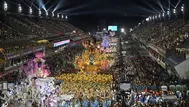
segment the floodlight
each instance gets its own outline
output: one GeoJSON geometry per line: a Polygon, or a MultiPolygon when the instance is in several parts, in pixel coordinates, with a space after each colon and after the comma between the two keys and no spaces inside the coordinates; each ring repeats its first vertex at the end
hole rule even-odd
{"type": "Polygon", "coordinates": [[[4,11],[7,11],[8,9],[8,5],[6,1],[4,1],[4,11]]]}
{"type": "Polygon", "coordinates": [[[108,29],[104,28],[103,27],[103,31],[106,31],[108,29]]]}
{"type": "Polygon", "coordinates": [[[124,33],[125,31],[125,29],[123,28],[121,28],[121,32],[124,33]]]}
{"type": "Polygon", "coordinates": [[[39,16],[41,16],[41,9],[39,9],[38,12],[39,12],[39,16]]]}
{"type": "Polygon", "coordinates": [[[66,14],[65,18],[68,19],[68,16],[66,14]]]}
{"type": "Polygon", "coordinates": [[[184,3],[181,7],[181,12],[184,12],[184,3]]]}
{"type": "Polygon", "coordinates": [[[148,18],[146,18],[147,23],[150,19],[149,16],[148,18]]]}
{"type": "Polygon", "coordinates": [[[54,17],[54,12],[52,12],[52,17],[54,17]]]}
{"type": "Polygon", "coordinates": [[[46,16],[48,16],[48,11],[46,11],[46,16]]]}
{"type": "Polygon", "coordinates": [[[59,14],[57,14],[57,18],[59,18],[59,14]]]}
{"type": "Polygon", "coordinates": [[[170,16],[170,10],[168,10],[167,13],[168,16],[170,16]]]}
{"type": "Polygon", "coordinates": [[[22,8],[20,4],[18,4],[18,13],[21,13],[22,12],[22,8]]]}
{"type": "Polygon", "coordinates": [[[62,20],[64,17],[63,13],[61,16],[62,20]]]}
{"type": "Polygon", "coordinates": [[[165,17],[165,12],[164,13],[163,11],[162,16],[165,17]]]}
{"type": "Polygon", "coordinates": [[[158,17],[156,14],[155,16],[156,20],[158,17]]]}
{"type": "Polygon", "coordinates": [[[158,17],[161,18],[161,12],[158,17]]]}
{"type": "Polygon", "coordinates": [[[173,13],[176,14],[176,9],[173,9],[173,13]]]}
{"type": "Polygon", "coordinates": [[[33,12],[31,7],[29,7],[29,15],[32,15],[32,11],[33,12]]]}

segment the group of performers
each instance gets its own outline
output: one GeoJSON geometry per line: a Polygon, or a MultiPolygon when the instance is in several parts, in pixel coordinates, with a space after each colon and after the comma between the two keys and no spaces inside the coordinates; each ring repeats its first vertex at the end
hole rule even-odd
{"type": "MultiPolygon", "coordinates": [[[[93,106],[91,107],[97,107],[97,106],[100,102],[101,104],[105,103],[106,106],[111,104],[112,98],[115,93],[112,90],[111,92],[112,86],[112,75],[96,74],[62,74],[55,79],[62,80],[64,80],[63,81],[60,87],[60,95],[68,94],[69,95],[73,95],[74,97],[71,102],[71,103],[75,102],[74,104],[79,101],[80,103],[79,102],[80,106],[82,101],[84,103],[89,102],[86,104],[92,104],[93,106]],[[93,104],[94,102],[94,106],[93,104]]],[[[88,107],[86,106],[82,105],[85,107],[88,107]]]]}
{"type": "Polygon", "coordinates": [[[60,91],[59,95],[65,95],[65,94],[74,96],[71,101],[66,101],[64,102],[64,106],[75,105],[73,106],[77,105],[77,107],[111,107],[112,101],[112,100],[115,96],[115,91],[113,91],[112,82],[113,84],[113,77],[111,73],[109,74],[98,74],[99,69],[106,68],[108,68],[103,66],[109,62],[107,61],[114,60],[110,58],[107,56],[112,56],[113,54],[111,55],[102,50],[99,46],[104,47],[104,44],[107,50],[109,48],[108,44],[109,38],[106,34],[106,40],[93,42],[95,41],[93,39],[89,42],[84,42],[83,44],[86,50],[80,55],[76,57],[75,63],[76,69],[80,69],[80,72],[79,72],[75,74],[65,74],[59,75],[55,78],[58,80],[63,80],[62,84],[60,86],[60,91]],[[95,66],[98,68],[95,72],[95,69],[89,69],[89,67],[93,67],[95,66]],[[105,60],[107,62],[104,64],[105,60]]]}

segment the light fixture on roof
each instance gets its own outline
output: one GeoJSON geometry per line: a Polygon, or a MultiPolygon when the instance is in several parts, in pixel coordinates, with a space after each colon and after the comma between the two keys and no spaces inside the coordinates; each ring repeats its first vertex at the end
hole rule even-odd
{"type": "Polygon", "coordinates": [[[18,13],[21,13],[22,12],[22,8],[20,4],[18,4],[18,13]]]}
{"type": "Polygon", "coordinates": [[[48,16],[48,11],[46,11],[46,16],[48,16]]]}
{"type": "Polygon", "coordinates": [[[54,17],[54,12],[52,12],[52,17],[54,17]]]}
{"type": "Polygon", "coordinates": [[[29,15],[32,15],[33,10],[31,9],[33,8],[29,7],[29,15]]]}
{"type": "Polygon", "coordinates": [[[149,16],[147,19],[146,17],[146,21],[149,22],[150,20],[149,16]]]}
{"type": "Polygon", "coordinates": [[[170,16],[170,10],[168,8],[167,15],[170,16]]]}
{"type": "Polygon", "coordinates": [[[162,16],[165,17],[165,12],[164,13],[163,11],[162,16]]]}
{"type": "Polygon", "coordinates": [[[39,9],[38,12],[39,16],[41,16],[41,9],[39,9]]]}
{"type": "Polygon", "coordinates": [[[185,8],[184,3],[181,7],[181,12],[184,12],[184,6],[185,8]]]}
{"type": "Polygon", "coordinates": [[[8,9],[8,5],[6,1],[4,1],[4,11],[7,11],[8,9]]]}
{"type": "Polygon", "coordinates": [[[68,19],[68,16],[66,14],[65,18],[68,19]]]}
{"type": "Polygon", "coordinates": [[[121,32],[124,33],[125,31],[125,29],[123,28],[121,28],[121,32]]]}
{"type": "Polygon", "coordinates": [[[173,14],[176,14],[176,9],[174,7],[173,12],[173,14]]]}
{"type": "Polygon", "coordinates": [[[161,18],[161,12],[158,17],[161,18]]]}
{"type": "Polygon", "coordinates": [[[159,18],[158,17],[158,15],[155,15],[155,19],[159,18]]]}

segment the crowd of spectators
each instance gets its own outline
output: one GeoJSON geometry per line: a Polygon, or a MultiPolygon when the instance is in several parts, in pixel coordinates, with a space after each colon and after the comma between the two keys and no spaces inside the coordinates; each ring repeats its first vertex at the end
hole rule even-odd
{"type": "Polygon", "coordinates": [[[154,44],[154,45],[159,47],[164,50],[171,49],[175,48],[181,44],[183,44],[189,41],[188,33],[189,33],[187,29],[189,28],[189,23],[184,21],[185,20],[177,19],[175,20],[166,21],[162,22],[158,22],[150,23],[138,26],[134,31],[135,36],[140,40],[146,43],[150,43],[154,44]]]}
{"type": "Polygon", "coordinates": [[[148,56],[142,56],[136,51],[138,50],[133,49],[129,51],[131,52],[131,54],[135,55],[132,57],[127,57],[128,62],[127,62],[126,66],[127,64],[126,70],[129,75],[133,75],[134,76],[133,83],[139,85],[154,86],[158,86],[165,85],[169,84],[171,78],[169,76],[165,71],[158,63],[154,61],[148,56]]]}
{"type": "MultiPolygon", "coordinates": [[[[28,49],[28,47],[33,48],[31,47],[36,47],[36,45],[39,45],[35,42],[31,43],[32,40],[36,41],[37,40],[45,39],[46,37],[55,36],[61,36],[69,32],[73,32],[75,30],[82,32],[82,31],[76,28],[72,25],[66,22],[61,20],[52,19],[34,18],[36,17],[22,16],[11,15],[3,16],[3,14],[0,20],[0,43],[2,47],[0,48],[3,48],[5,53],[17,52],[22,50],[24,49],[28,49]],[[19,42],[20,43],[27,40],[29,42],[25,43],[21,44],[23,45],[19,45],[13,44],[12,46],[8,46],[13,43],[19,42]],[[9,44],[9,45],[5,45],[5,44],[9,44]]],[[[64,37],[67,38],[67,36],[64,37]]]]}
{"type": "Polygon", "coordinates": [[[11,41],[21,39],[19,38],[23,37],[23,34],[15,30],[9,26],[5,25],[4,23],[0,21],[0,42],[11,41]]]}
{"type": "Polygon", "coordinates": [[[41,19],[33,17],[25,16],[8,15],[6,16],[1,17],[0,22],[0,42],[4,42],[3,43],[7,41],[11,42],[27,38],[29,38],[33,35],[34,38],[42,38],[52,36],[64,35],[66,33],[70,33],[74,31],[74,30],[78,30],[78,32],[82,32],[81,30],[66,22],[61,20],[51,19],[45,19],[41,18],[41,19]],[[28,37],[28,35],[31,35],[31,36],[28,37]]]}
{"type": "Polygon", "coordinates": [[[56,75],[61,73],[63,72],[67,72],[68,68],[70,73],[71,72],[74,70],[74,64],[73,64],[75,56],[82,53],[84,49],[84,47],[80,45],[77,45],[79,46],[65,48],[65,49],[46,58],[46,61],[48,65],[50,68],[51,73],[52,75],[56,75]]]}

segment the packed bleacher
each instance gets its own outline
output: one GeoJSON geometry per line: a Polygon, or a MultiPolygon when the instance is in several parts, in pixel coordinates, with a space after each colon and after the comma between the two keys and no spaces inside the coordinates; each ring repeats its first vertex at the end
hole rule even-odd
{"type": "Polygon", "coordinates": [[[133,75],[134,76],[133,83],[137,85],[155,86],[159,86],[171,83],[171,82],[176,80],[171,80],[171,78],[169,76],[161,66],[157,64],[158,63],[154,61],[148,56],[141,56],[139,52],[134,48],[131,49],[127,51],[134,56],[132,57],[127,57],[127,61],[128,61],[126,65],[127,74],[129,75],[133,75]]]}
{"type": "Polygon", "coordinates": [[[0,42],[4,42],[6,40],[11,41],[18,40],[20,37],[22,40],[23,34],[15,30],[9,26],[5,24],[1,21],[0,22],[0,26],[1,24],[0,29],[0,42]]]}
{"type": "Polygon", "coordinates": [[[32,38],[32,36],[36,38],[36,37],[41,38],[53,36],[61,36],[66,33],[70,33],[74,31],[74,30],[78,30],[78,32],[82,32],[82,31],[70,24],[64,21],[53,19],[46,19],[33,17],[25,16],[7,15],[8,16],[1,15],[0,24],[1,24],[0,29],[0,34],[1,34],[0,38],[0,42],[2,42],[9,41],[9,42],[23,39],[25,38],[32,38]],[[29,37],[28,36],[29,34],[29,37]]]}
{"type": "MultiPolygon", "coordinates": [[[[41,18],[33,17],[18,15],[7,15],[1,14],[0,23],[0,40],[1,48],[3,48],[5,53],[8,53],[20,51],[26,49],[28,49],[28,47],[35,47],[39,45],[35,43],[36,40],[44,39],[48,37],[53,37],[60,36],[64,37],[64,35],[65,34],[71,34],[74,30],[78,30],[79,34],[83,32],[79,29],[68,23],[64,21],[53,19],[45,19],[41,18]],[[17,43],[21,44],[22,45],[17,45],[17,43]],[[10,44],[13,44],[11,47],[10,44]],[[34,43],[33,41],[31,40],[34,40],[34,43]]],[[[66,36],[65,36],[66,39],[68,37],[66,36]]]]}
{"type": "Polygon", "coordinates": [[[83,52],[84,48],[83,46],[79,45],[78,46],[70,48],[66,48],[62,51],[58,53],[54,53],[56,54],[50,56],[46,58],[47,64],[49,65],[52,76],[53,75],[61,74],[61,73],[69,71],[67,72],[72,73],[76,73],[72,70],[74,70],[74,64],[73,66],[74,59],[77,54],[81,54],[83,52]]]}
{"type": "Polygon", "coordinates": [[[189,41],[188,33],[189,33],[187,29],[189,28],[189,23],[184,21],[185,20],[178,19],[176,20],[172,20],[168,21],[158,22],[150,23],[138,26],[134,31],[135,34],[137,38],[146,43],[150,43],[158,47],[159,47],[164,50],[168,50],[173,49],[180,45],[181,44],[183,44],[189,41]]]}

